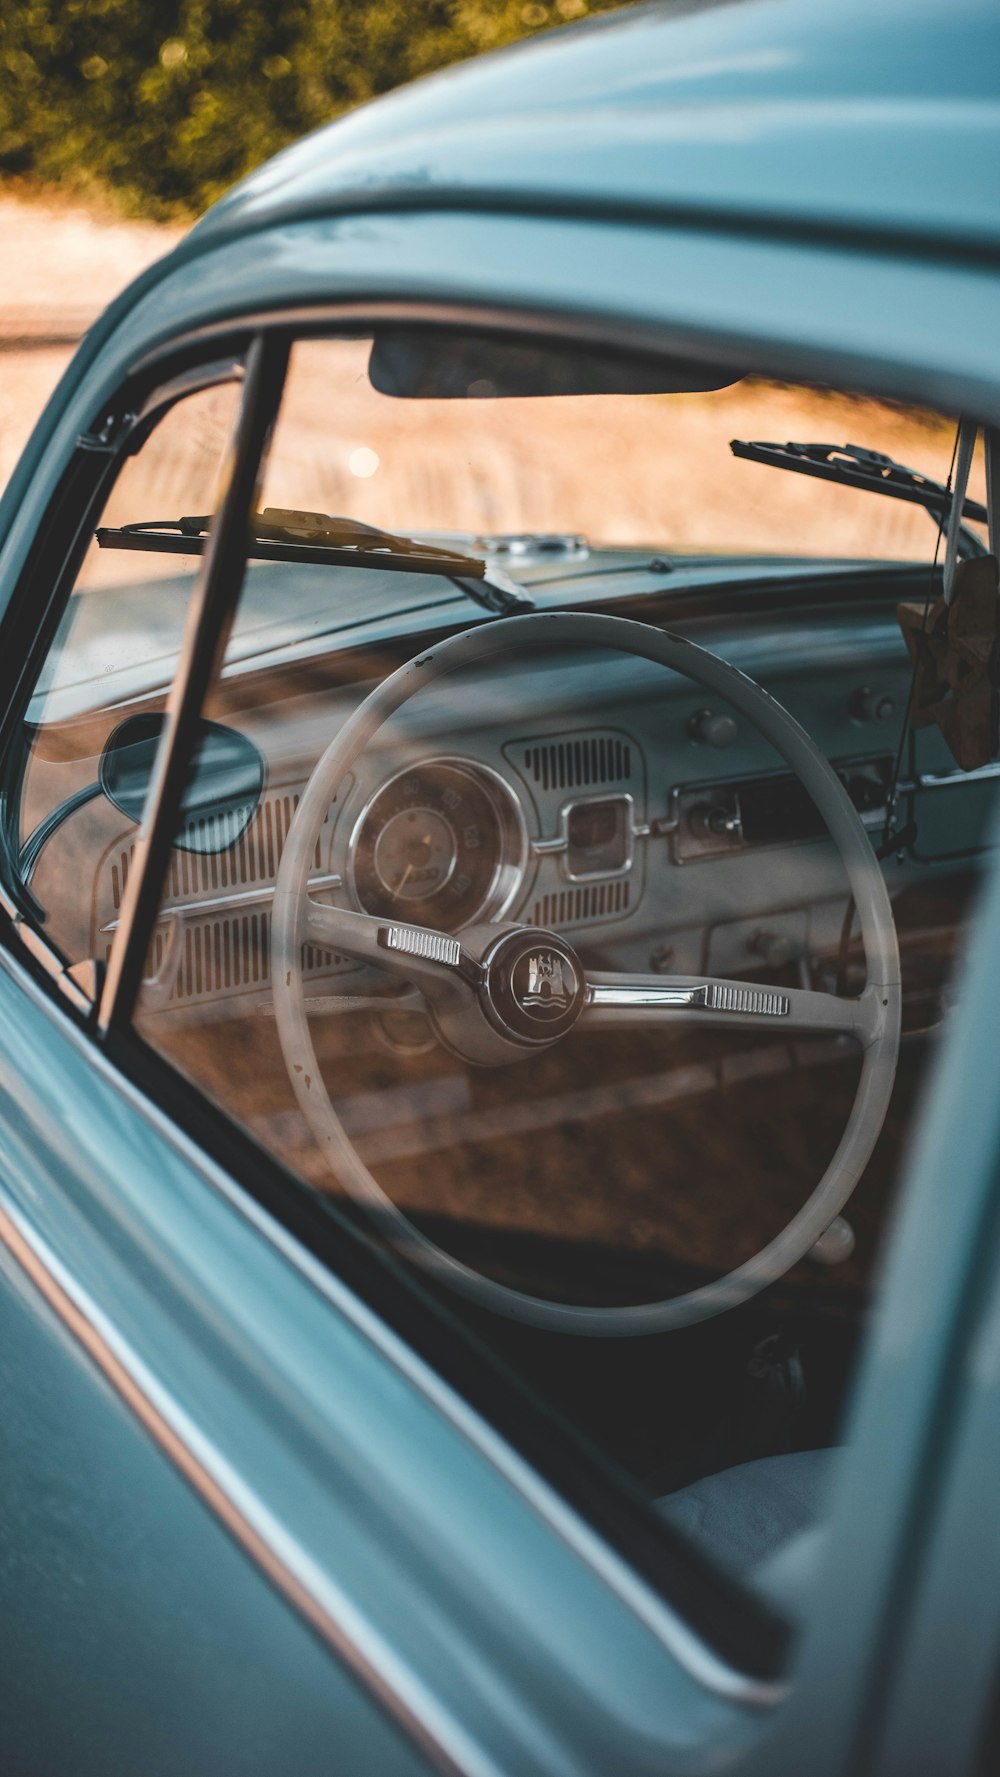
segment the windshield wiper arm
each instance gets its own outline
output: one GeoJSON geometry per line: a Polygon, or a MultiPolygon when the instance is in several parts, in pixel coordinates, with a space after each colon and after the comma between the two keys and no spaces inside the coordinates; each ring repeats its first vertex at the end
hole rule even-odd
{"type": "MultiPolygon", "coordinates": [[[[921,472],[908,468],[882,453],[861,446],[790,442],[783,444],[758,441],[731,440],[730,449],[737,457],[805,474],[923,506],[939,524],[949,516],[954,497],[944,485],[921,472]]],[[[986,554],[985,544],[964,525],[959,529],[960,549],[965,557],[986,554]]],[[[989,522],[986,508],[980,503],[966,497],[962,507],[964,517],[983,524],[989,522]]]]}
{"type": "MultiPolygon", "coordinates": [[[[505,615],[533,609],[533,601],[500,567],[466,553],[391,533],[353,519],[291,509],[267,508],[254,516],[249,557],[256,560],[296,561],[321,564],[374,566],[393,570],[432,573],[448,579],[466,595],[494,614],[505,615]]],[[[213,515],[196,515],[167,520],[138,521],[115,528],[99,528],[95,536],[100,547],[187,554],[202,554],[213,515]]]]}

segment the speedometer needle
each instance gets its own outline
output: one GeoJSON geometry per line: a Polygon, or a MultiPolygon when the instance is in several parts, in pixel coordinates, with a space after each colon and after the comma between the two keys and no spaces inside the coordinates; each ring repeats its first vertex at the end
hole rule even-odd
{"type": "MultiPolygon", "coordinates": [[[[396,898],[401,894],[418,860],[411,856],[403,875],[393,892],[396,898]]],[[[423,833],[415,843],[424,848],[424,860],[425,864],[431,855],[433,842],[430,833],[423,833]]]]}

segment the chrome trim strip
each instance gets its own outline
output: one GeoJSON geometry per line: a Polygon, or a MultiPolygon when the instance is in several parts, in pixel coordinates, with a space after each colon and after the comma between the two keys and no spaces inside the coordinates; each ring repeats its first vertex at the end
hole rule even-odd
{"type": "Polygon", "coordinates": [[[625,981],[612,984],[588,984],[585,1004],[596,1006],[630,1008],[644,1006],[681,1009],[708,1005],[708,988],[705,984],[678,986],[631,983],[625,981]]]}
{"type": "Polygon", "coordinates": [[[713,982],[699,984],[673,985],[666,981],[662,984],[624,981],[620,982],[588,984],[586,995],[586,1005],[623,1008],[658,1007],[665,1009],[704,1008],[718,1011],[779,1017],[788,1015],[790,1008],[789,997],[779,992],[713,982]]]}
{"type": "MultiPolygon", "coordinates": [[[[173,903],[162,902],[158,918],[162,922],[179,917],[199,917],[205,914],[238,909],[271,901],[275,893],[274,883],[260,888],[238,891],[197,900],[173,903]]],[[[340,888],[344,882],[339,872],[325,872],[309,878],[309,890],[324,890],[340,888]]],[[[121,921],[117,919],[100,928],[101,934],[114,933],[121,921]]]]}
{"type": "MultiPolygon", "coordinates": [[[[34,1002],[58,1023],[61,1031],[148,1124],[225,1200],[326,1300],[501,1473],[546,1524],[580,1557],[645,1625],[688,1676],[714,1696],[744,1708],[767,1709],[782,1702],[789,1692],[786,1682],[752,1679],[717,1654],[633,1567],[444,1380],[331,1271],[316,1258],[130,1080],[120,1072],[9,951],[0,944],[0,964],[34,1002]]],[[[368,1665],[363,1655],[355,1656],[350,1631],[333,1620],[330,1642],[368,1683],[368,1665]]],[[[409,1711],[385,1676],[374,1670],[370,1681],[377,1697],[407,1726],[409,1711]]],[[[305,1588],[300,1608],[297,1591],[286,1595],[311,1623],[319,1617],[305,1588]]],[[[219,1483],[220,1515],[225,1522],[226,1491],[219,1483]]],[[[265,1536],[261,1543],[266,1572],[269,1545],[265,1536]]],[[[436,1760],[450,1774],[463,1768],[436,1760]]]]}
{"type": "Polygon", "coordinates": [[[496,1768],[458,1731],[449,1747],[447,1727],[440,1719],[437,1733],[402,1695],[402,1674],[386,1675],[395,1658],[360,1619],[356,1608],[339,1593],[327,1569],[320,1571],[307,1552],[294,1544],[266,1506],[224,1459],[56,1258],[41,1236],[10,1206],[0,1201],[0,1239],[51,1309],[93,1361],[149,1435],[279,1593],[367,1689],[444,1777],[493,1777],[496,1768]]]}
{"type": "Polygon", "coordinates": [[[920,790],[932,790],[961,784],[991,780],[1000,777],[1000,762],[991,762],[968,771],[958,769],[950,772],[940,773],[919,773],[913,782],[899,785],[899,791],[903,794],[920,790]]]}

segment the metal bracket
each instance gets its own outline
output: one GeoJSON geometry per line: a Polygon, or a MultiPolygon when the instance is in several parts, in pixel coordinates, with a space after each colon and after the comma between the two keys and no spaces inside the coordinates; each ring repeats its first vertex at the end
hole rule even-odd
{"type": "Polygon", "coordinates": [[[122,440],[135,424],[137,416],[132,410],[117,414],[108,414],[100,425],[91,431],[79,434],[77,440],[77,448],[83,451],[101,455],[111,455],[115,453],[122,440]]]}

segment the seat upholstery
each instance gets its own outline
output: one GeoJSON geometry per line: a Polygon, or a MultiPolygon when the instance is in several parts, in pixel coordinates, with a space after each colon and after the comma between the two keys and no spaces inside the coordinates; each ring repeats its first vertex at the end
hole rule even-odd
{"type": "Polygon", "coordinates": [[[772,1456],[745,1463],[701,1479],[655,1502],[658,1511],[670,1522],[721,1561],[745,1575],[766,1582],[770,1569],[782,1573],[792,1552],[808,1553],[811,1568],[836,1451],[823,1449],[772,1456]]]}

